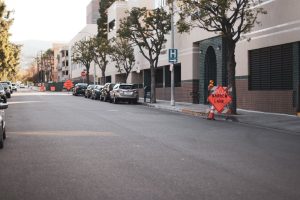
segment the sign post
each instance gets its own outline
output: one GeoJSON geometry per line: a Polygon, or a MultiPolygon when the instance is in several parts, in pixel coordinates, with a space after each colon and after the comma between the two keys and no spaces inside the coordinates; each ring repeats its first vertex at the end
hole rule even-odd
{"type": "MultiPolygon", "coordinates": [[[[178,49],[174,49],[174,45],[173,43],[171,50],[170,48],[168,53],[169,61],[170,65],[171,63],[170,67],[171,75],[171,106],[175,106],[175,87],[174,70],[174,64],[176,64],[178,60],[178,49]]],[[[173,38],[172,41],[174,41],[173,38]]],[[[172,38],[174,37],[173,35],[172,38]]]]}
{"type": "Polygon", "coordinates": [[[64,84],[64,86],[69,92],[70,90],[73,86],[74,86],[72,81],[68,79],[64,84]]]}
{"type": "MultiPolygon", "coordinates": [[[[212,110],[216,109],[215,110],[219,113],[223,113],[222,112],[227,105],[232,101],[232,97],[228,94],[228,90],[221,86],[217,86],[217,87],[214,92],[211,93],[208,98],[209,103],[212,105],[212,110]]],[[[212,117],[208,117],[208,119],[215,119],[212,117]]],[[[211,111],[210,112],[211,114],[211,111]]]]}
{"type": "Polygon", "coordinates": [[[169,49],[169,54],[168,52],[169,57],[168,55],[169,60],[169,64],[170,63],[174,64],[177,63],[178,59],[178,49],[169,49]]]}

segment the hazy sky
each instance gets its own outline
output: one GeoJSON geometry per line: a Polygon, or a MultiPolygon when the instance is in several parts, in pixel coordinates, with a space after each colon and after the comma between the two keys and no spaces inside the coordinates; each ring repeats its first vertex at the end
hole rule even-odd
{"type": "Polygon", "coordinates": [[[17,41],[33,39],[38,40],[55,41],[59,41],[68,42],[85,26],[86,22],[86,7],[91,0],[4,0],[9,10],[15,9],[13,16],[15,20],[13,25],[10,30],[12,34],[11,41],[17,41]]]}

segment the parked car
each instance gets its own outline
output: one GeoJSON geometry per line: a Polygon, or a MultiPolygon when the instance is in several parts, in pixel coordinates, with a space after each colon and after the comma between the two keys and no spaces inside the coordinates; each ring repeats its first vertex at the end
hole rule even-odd
{"type": "Polygon", "coordinates": [[[117,103],[120,101],[124,101],[130,103],[134,103],[135,105],[138,101],[139,97],[138,91],[133,84],[128,84],[120,83],[122,84],[117,84],[114,86],[112,91],[110,91],[111,102],[116,103],[117,103]]]}
{"type": "Polygon", "coordinates": [[[0,105],[0,148],[1,150],[4,146],[4,141],[6,138],[6,133],[5,129],[6,125],[5,120],[5,113],[4,109],[7,109],[8,108],[8,104],[6,103],[1,102],[0,105]]]}
{"type": "Polygon", "coordinates": [[[77,83],[73,89],[73,95],[75,96],[80,95],[84,95],[85,93],[86,87],[87,89],[88,84],[84,83],[77,83]]]}
{"type": "Polygon", "coordinates": [[[92,93],[92,89],[96,86],[94,85],[88,85],[88,86],[85,91],[84,96],[86,98],[90,98],[92,93]]]}
{"type": "Polygon", "coordinates": [[[11,81],[1,81],[0,83],[3,84],[1,83],[6,84],[7,84],[9,88],[9,91],[12,95],[13,91],[12,89],[12,85],[11,81]]]}
{"type": "Polygon", "coordinates": [[[25,88],[25,86],[22,82],[20,85],[20,88],[25,88]]]}
{"type": "Polygon", "coordinates": [[[13,91],[17,91],[17,85],[14,83],[12,83],[12,89],[13,91]]]}
{"type": "Polygon", "coordinates": [[[7,99],[5,90],[3,86],[2,85],[1,83],[0,85],[0,102],[7,103],[7,99]]]}
{"type": "Polygon", "coordinates": [[[92,90],[91,99],[98,100],[96,99],[100,99],[100,95],[102,88],[103,90],[103,85],[96,85],[92,90]]]}
{"type": "Polygon", "coordinates": [[[0,82],[0,83],[3,87],[7,98],[11,98],[11,91],[8,84],[3,82],[0,82]]]}
{"type": "Polygon", "coordinates": [[[115,85],[114,83],[106,83],[103,87],[102,91],[101,89],[100,100],[103,101],[110,101],[110,92],[113,88],[115,85]]]}

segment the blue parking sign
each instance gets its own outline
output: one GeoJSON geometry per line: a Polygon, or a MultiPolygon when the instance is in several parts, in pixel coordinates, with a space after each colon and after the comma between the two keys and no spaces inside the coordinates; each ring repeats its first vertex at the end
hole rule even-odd
{"type": "Polygon", "coordinates": [[[178,59],[178,49],[169,49],[169,55],[168,53],[169,57],[169,63],[174,63],[172,64],[177,63],[178,59]]]}

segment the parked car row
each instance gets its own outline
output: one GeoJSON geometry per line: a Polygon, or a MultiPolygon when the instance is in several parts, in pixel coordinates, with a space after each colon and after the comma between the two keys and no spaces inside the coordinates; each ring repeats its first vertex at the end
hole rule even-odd
{"type": "Polygon", "coordinates": [[[9,81],[1,81],[0,84],[0,99],[4,102],[2,103],[6,103],[7,102],[7,98],[11,98],[11,96],[13,93],[13,91],[17,91],[17,88],[15,84],[14,85],[9,81]]]}
{"type": "Polygon", "coordinates": [[[0,84],[0,148],[1,150],[4,146],[4,141],[6,138],[6,128],[5,130],[6,125],[5,120],[5,112],[4,110],[8,108],[7,99],[7,98],[11,98],[11,94],[15,91],[17,90],[14,86],[10,81],[1,81],[0,84]]]}
{"type": "Polygon", "coordinates": [[[121,83],[113,84],[115,83],[107,83],[104,85],[88,85],[84,83],[77,83],[73,89],[73,96],[82,95],[86,98],[90,98],[95,100],[99,99],[101,101],[107,102],[107,101],[112,103],[125,102],[136,104],[137,103],[139,99],[139,95],[138,91],[133,84],[121,83]]]}

